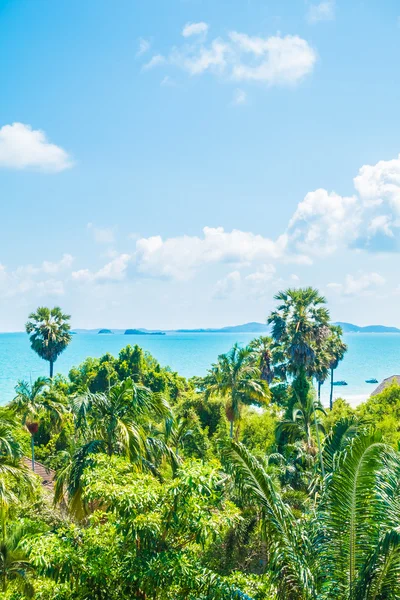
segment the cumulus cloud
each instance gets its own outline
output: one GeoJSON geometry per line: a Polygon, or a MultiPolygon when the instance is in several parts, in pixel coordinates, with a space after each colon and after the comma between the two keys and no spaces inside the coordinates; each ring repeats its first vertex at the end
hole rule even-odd
{"type": "Polygon", "coordinates": [[[335,19],[335,0],[324,0],[316,4],[310,4],[307,14],[307,19],[310,23],[314,24],[323,21],[327,21],[335,19]]]}
{"type": "Polygon", "coordinates": [[[357,238],[359,226],[361,222],[361,210],[356,196],[345,197],[323,189],[319,189],[308,193],[298,206],[289,223],[288,232],[291,247],[304,253],[313,255],[331,254],[341,246],[350,244],[357,238]]]}
{"type": "Polygon", "coordinates": [[[386,280],[379,274],[375,272],[367,273],[356,276],[348,274],[345,279],[345,283],[330,283],[327,287],[345,296],[363,295],[372,293],[375,290],[385,284],[386,280]]]}
{"type": "Polygon", "coordinates": [[[232,32],[229,37],[237,50],[242,53],[242,58],[233,65],[232,72],[232,78],[242,81],[248,80],[264,82],[273,85],[284,85],[297,83],[312,71],[316,60],[316,54],[307,41],[297,36],[288,35],[283,37],[279,36],[273,36],[266,38],[252,37],[242,33],[232,32]],[[250,63],[244,59],[250,55],[250,63]]]}
{"type": "MultiPolygon", "coordinates": [[[[278,35],[267,37],[251,36],[245,33],[231,31],[226,38],[218,37],[208,42],[202,37],[198,37],[172,49],[167,57],[157,55],[143,68],[146,70],[167,63],[173,66],[178,67],[193,76],[209,72],[234,81],[257,81],[272,85],[291,85],[296,83],[312,72],[317,56],[315,51],[307,41],[296,35],[278,35]]],[[[190,37],[195,33],[206,33],[205,23],[186,25],[183,31],[187,33],[186,37],[190,37]]]]}
{"type": "Polygon", "coordinates": [[[93,272],[88,269],[82,269],[72,272],[72,279],[79,283],[105,283],[120,282],[126,278],[128,266],[132,258],[130,254],[120,254],[107,263],[102,268],[95,272],[93,272]]]}
{"type": "Polygon", "coordinates": [[[7,298],[11,298],[16,296],[29,294],[33,297],[58,296],[63,295],[65,291],[64,286],[64,280],[55,277],[65,277],[70,270],[73,263],[74,259],[70,254],[64,254],[60,260],[55,262],[45,260],[40,265],[36,266],[31,264],[19,266],[13,270],[9,270],[5,265],[0,264],[0,297],[7,298]]]}
{"type": "Polygon", "coordinates": [[[46,134],[40,130],[35,130],[29,125],[17,122],[10,125],[5,125],[0,128],[0,168],[21,169],[33,169],[45,172],[58,172],[72,167],[72,160],[66,151],[60,147],[48,141],[46,134]]]}
{"type": "Polygon", "coordinates": [[[202,237],[192,236],[182,236],[164,240],[159,236],[139,239],[136,243],[135,261],[138,272],[155,277],[163,277],[183,280],[191,278],[197,269],[208,264],[224,263],[244,266],[282,256],[287,241],[283,238],[279,238],[275,241],[253,233],[236,230],[227,233],[222,227],[204,227],[202,237]]]}
{"type": "Polygon", "coordinates": [[[226,299],[232,296],[239,289],[241,282],[241,275],[239,271],[231,272],[225,277],[217,282],[214,293],[214,298],[221,299],[226,299]]]}
{"type": "Polygon", "coordinates": [[[182,31],[182,33],[183,37],[187,38],[196,35],[205,34],[208,32],[208,28],[209,28],[208,24],[204,22],[199,22],[195,23],[187,23],[184,27],[182,31]]]}

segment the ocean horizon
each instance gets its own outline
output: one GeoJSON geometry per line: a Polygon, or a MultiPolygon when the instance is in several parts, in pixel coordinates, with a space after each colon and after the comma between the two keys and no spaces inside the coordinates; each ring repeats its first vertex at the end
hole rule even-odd
{"type": "MultiPolygon", "coordinates": [[[[227,352],[236,342],[244,346],[260,334],[256,333],[174,333],[163,335],[139,335],[79,333],[73,336],[70,345],[55,363],[55,373],[66,375],[73,366],[77,366],[88,357],[99,357],[107,352],[117,355],[124,346],[137,344],[154,356],[162,366],[167,366],[185,377],[203,376],[219,354],[227,352]]],[[[345,380],[348,386],[334,386],[334,398],[342,397],[354,406],[367,399],[378,384],[366,384],[367,379],[375,378],[380,382],[387,377],[400,373],[400,333],[369,334],[349,333],[344,335],[344,339],[348,346],[348,351],[344,359],[335,372],[335,381],[345,380]]],[[[4,405],[13,398],[15,386],[18,380],[34,380],[38,377],[48,375],[48,363],[42,360],[31,350],[28,335],[22,332],[0,333],[0,403],[4,405]]],[[[322,403],[327,406],[329,398],[329,385],[327,381],[322,387],[322,403]]]]}

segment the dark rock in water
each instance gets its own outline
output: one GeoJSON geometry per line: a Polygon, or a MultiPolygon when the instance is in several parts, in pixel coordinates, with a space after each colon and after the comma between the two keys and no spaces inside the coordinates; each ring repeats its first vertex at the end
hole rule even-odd
{"type": "Polygon", "coordinates": [[[346,386],[348,385],[346,381],[342,380],[343,381],[339,381],[333,382],[334,387],[335,386],[346,386]]]}
{"type": "Polygon", "coordinates": [[[113,332],[111,330],[107,329],[100,329],[98,332],[98,334],[113,334],[113,332]]]}

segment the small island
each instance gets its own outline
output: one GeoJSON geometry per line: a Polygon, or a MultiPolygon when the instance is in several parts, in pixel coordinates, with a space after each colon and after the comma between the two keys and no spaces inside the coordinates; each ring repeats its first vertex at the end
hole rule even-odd
{"type": "Polygon", "coordinates": [[[109,329],[100,329],[98,332],[98,334],[113,334],[113,332],[109,329]]]}
{"type": "Polygon", "coordinates": [[[165,335],[165,333],[163,332],[150,332],[137,329],[127,329],[124,334],[127,335],[165,335]]]}

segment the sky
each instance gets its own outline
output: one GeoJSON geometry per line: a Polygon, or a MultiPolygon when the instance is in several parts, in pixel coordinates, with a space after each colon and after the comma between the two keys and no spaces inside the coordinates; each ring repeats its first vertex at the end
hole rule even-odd
{"type": "Polygon", "coordinates": [[[21,331],[29,313],[40,305],[59,305],[72,316],[73,327],[132,327],[165,328],[212,327],[265,320],[274,303],[273,294],[288,287],[315,286],[327,297],[333,320],[400,326],[400,116],[400,7],[397,1],[359,0],[149,0],[0,0],[0,229],[0,331],[21,331]]]}

